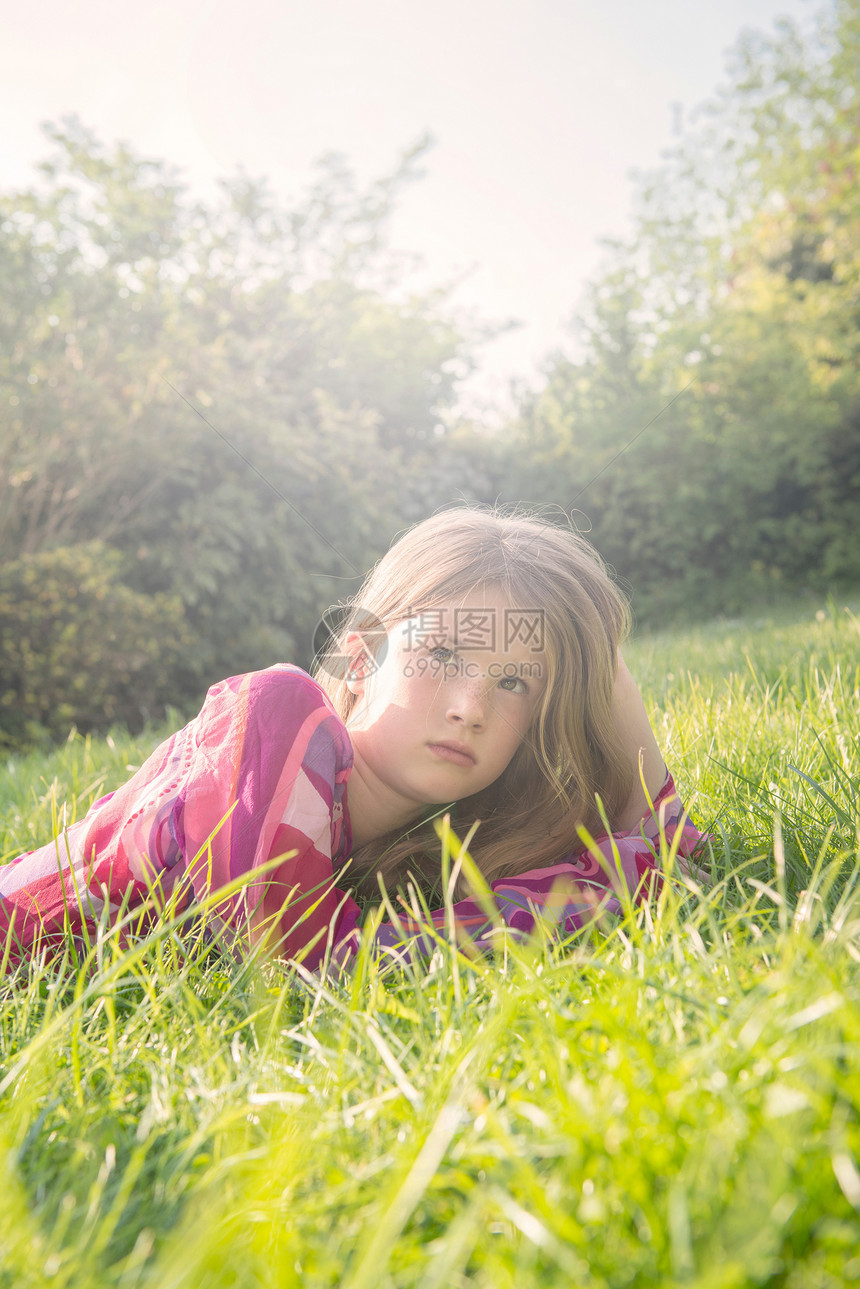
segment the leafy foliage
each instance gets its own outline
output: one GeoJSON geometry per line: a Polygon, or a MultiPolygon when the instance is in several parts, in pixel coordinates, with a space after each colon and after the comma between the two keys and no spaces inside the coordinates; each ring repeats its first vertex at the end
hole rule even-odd
{"type": "MultiPolygon", "coordinates": [[[[780,595],[785,587],[855,584],[860,580],[860,367],[859,356],[860,0],[832,0],[805,35],[789,21],[737,44],[726,88],[700,114],[658,171],[639,179],[634,235],[612,250],[580,321],[580,356],[550,358],[545,389],[525,398],[514,421],[495,438],[455,417],[456,389],[484,332],[454,322],[444,292],[408,295],[401,265],[385,247],[386,218],[424,151],[419,143],[390,175],[360,191],[340,157],[326,158],[312,191],[289,206],[276,201],[263,184],[239,176],[207,204],[191,199],[168,166],[101,143],[73,119],[50,133],[57,150],[33,191],[0,196],[0,564],[100,541],[112,553],[106,576],[140,596],[171,597],[188,646],[160,659],[163,690],[192,706],[214,678],[284,659],[308,664],[315,625],[324,609],[347,593],[400,529],[457,500],[528,502],[571,511],[633,592],[640,623],[726,611],[780,595]]],[[[2,738],[19,744],[44,718],[24,705],[24,685],[13,724],[9,704],[0,709],[2,738]]],[[[66,690],[76,688],[70,653],[66,690]]]]}
{"type": "MultiPolygon", "coordinates": [[[[396,292],[400,268],[384,248],[384,220],[424,145],[405,156],[394,174],[358,193],[350,173],[336,157],[324,161],[317,186],[290,210],[277,205],[263,185],[239,178],[208,206],[189,199],[167,165],[142,159],[125,147],[105,148],[75,120],[51,132],[57,151],[34,190],[0,198],[0,551],[5,562],[98,541],[122,557],[108,572],[140,595],[174,598],[191,637],[182,672],[167,674],[166,689],[194,701],[212,678],[284,659],[308,663],[314,626],[324,608],[352,588],[399,528],[449,499],[450,484],[431,468],[457,378],[469,365],[467,343],[446,316],[444,293],[417,299],[396,292]]],[[[13,739],[40,713],[20,705],[13,739]]],[[[55,729],[73,710],[59,706],[55,729]]],[[[68,688],[78,687],[69,655],[68,688]]],[[[470,492],[461,471],[456,486],[470,492]]]]}
{"type": "Polygon", "coordinates": [[[191,639],[178,599],[164,594],[149,596],[133,591],[120,580],[121,557],[98,542],[43,551],[0,566],[0,745],[14,746],[45,737],[64,738],[72,724],[84,732],[120,722],[138,730],[151,715],[183,697],[178,685],[191,639]]]}

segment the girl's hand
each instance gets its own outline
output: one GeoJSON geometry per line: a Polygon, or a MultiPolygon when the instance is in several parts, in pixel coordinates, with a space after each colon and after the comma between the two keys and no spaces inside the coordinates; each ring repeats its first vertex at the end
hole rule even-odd
{"type": "Polygon", "coordinates": [[[613,709],[622,744],[628,751],[634,775],[634,785],[629,799],[619,817],[611,822],[621,830],[633,829],[649,810],[648,801],[642,786],[642,776],[653,800],[662,787],[666,773],[665,763],[655,738],[638,688],[619,651],[613,705],[613,709]],[[642,775],[639,769],[640,755],[642,759],[642,775]]]}

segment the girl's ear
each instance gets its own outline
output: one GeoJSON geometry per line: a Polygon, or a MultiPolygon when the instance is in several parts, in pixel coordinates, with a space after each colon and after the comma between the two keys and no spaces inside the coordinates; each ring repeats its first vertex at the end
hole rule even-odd
{"type": "Polygon", "coordinates": [[[344,652],[349,661],[346,676],[347,685],[350,692],[357,696],[364,695],[367,677],[373,669],[372,662],[365,643],[360,633],[352,631],[348,633],[344,640],[344,652]]]}

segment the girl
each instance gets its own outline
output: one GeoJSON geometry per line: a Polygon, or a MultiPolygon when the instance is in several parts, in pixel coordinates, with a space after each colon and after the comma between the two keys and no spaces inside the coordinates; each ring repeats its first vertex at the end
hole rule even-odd
{"type": "MultiPolygon", "coordinates": [[[[530,931],[537,910],[565,930],[580,925],[623,878],[634,894],[655,866],[653,847],[661,822],[671,840],[682,813],[636,688],[618,652],[627,624],[626,608],[593,549],[579,536],[533,517],[459,508],[443,512],[408,531],[371,572],[313,678],[288,664],[224,681],[211,689],[198,716],[156,750],[139,771],[51,843],[0,868],[0,947],[7,941],[12,961],[79,931],[107,907],[112,918],[136,906],[152,910],[171,897],[177,909],[204,900],[209,925],[316,969],[331,947],[344,962],[356,945],[359,910],[352,893],[378,894],[380,877],[391,892],[410,874],[438,889],[439,845],[431,820],[448,807],[458,834],[481,821],[469,850],[495,894],[502,921],[519,933],[530,931]],[[615,840],[584,854],[578,830],[602,831],[598,795],[615,840]]],[[[466,898],[454,906],[460,932],[482,946],[493,935],[488,917],[466,898]]],[[[408,917],[378,929],[380,947],[393,947],[418,927],[408,917]]],[[[701,835],[685,824],[679,843],[687,855],[701,835]]]]}

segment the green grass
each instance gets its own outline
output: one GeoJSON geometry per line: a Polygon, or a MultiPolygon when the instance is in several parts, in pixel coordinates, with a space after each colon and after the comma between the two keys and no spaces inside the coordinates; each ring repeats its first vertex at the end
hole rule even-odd
{"type": "MultiPolygon", "coordinates": [[[[554,945],[512,946],[495,960],[470,963],[441,944],[430,966],[391,972],[364,955],[350,980],[320,984],[274,964],[238,964],[163,925],[146,943],[124,947],[106,930],[78,968],[36,964],[3,986],[0,1247],[1,1286],[337,1286],[346,1289],[646,1285],[826,1287],[860,1282],[860,855],[857,794],[860,741],[860,633],[856,617],[833,605],[803,607],[777,621],[720,623],[695,632],[644,638],[627,649],[680,789],[713,839],[711,888],[698,894],[667,889],[659,902],[607,928],[554,945]]],[[[0,856],[45,838],[64,799],[78,812],[147,754],[150,740],[72,741],[51,756],[10,762],[0,780],[0,856]]]]}

